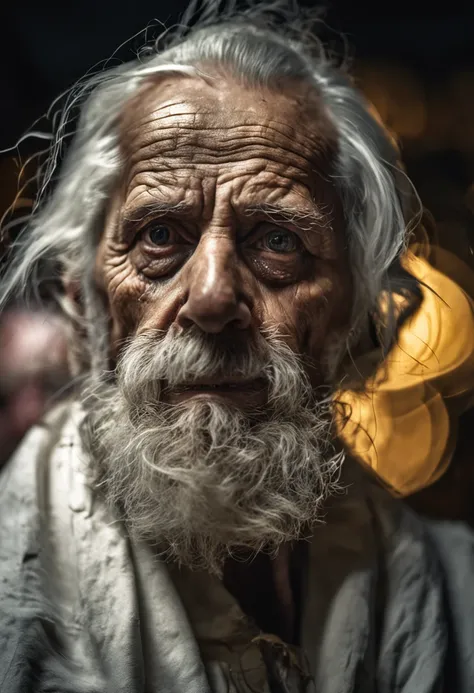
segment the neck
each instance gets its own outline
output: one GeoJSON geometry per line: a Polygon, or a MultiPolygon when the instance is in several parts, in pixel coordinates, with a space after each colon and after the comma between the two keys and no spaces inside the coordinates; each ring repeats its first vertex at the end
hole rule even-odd
{"type": "Polygon", "coordinates": [[[274,558],[262,552],[253,556],[241,554],[226,560],[223,572],[223,584],[239,603],[243,611],[251,618],[262,631],[276,635],[289,644],[298,644],[299,619],[307,552],[307,542],[303,541],[283,545],[274,558]]]}

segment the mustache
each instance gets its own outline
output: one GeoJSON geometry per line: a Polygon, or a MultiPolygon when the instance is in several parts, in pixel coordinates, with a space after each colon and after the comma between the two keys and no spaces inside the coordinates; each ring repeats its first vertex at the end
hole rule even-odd
{"type": "Polygon", "coordinates": [[[292,401],[311,400],[311,387],[302,360],[286,343],[274,328],[265,328],[250,335],[241,331],[224,334],[206,334],[195,325],[180,331],[171,329],[167,332],[150,331],[135,337],[126,347],[118,363],[116,372],[118,386],[129,405],[142,410],[145,402],[153,403],[159,401],[164,387],[173,388],[207,379],[220,380],[261,380],[268,389],[270,404],[278,409],[278,402],[285,402],[285,408],[292,401]]]}

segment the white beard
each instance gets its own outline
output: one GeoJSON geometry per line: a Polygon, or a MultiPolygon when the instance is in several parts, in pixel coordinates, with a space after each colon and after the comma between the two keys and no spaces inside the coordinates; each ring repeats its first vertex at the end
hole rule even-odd
{"type": "Polygon", "coordinates": [[[99,483],[108,501],[121,510],[132,534],[152,541],[170,558],[193,568],[200,568],[219,573],[225,557],[238,548],[274,552],[284,542],[297,539],[321,518],[323,502],[330,493],[336,490],[343,457],[332,445],[331,405],[329,400],[316,402],[298,357],[276,335],[258,336],[256,345],[236,346],[232,353],[222,349],[218,337],[205,335],[193,329],[184,334],[144,335],[134,339],[121,358],[116,384],[101,384],[90,389],[83,400],[87,413],[83,431],[84,443],[97,467],[99,483]],[[171,385],[205,376],[217,377],[221,374],[266,378],[269,388],[269,400],[264,412],[256,412],[254,416],[219,401],[198,399],[175,405],[167,405],[160,401],[161,381],[167,381],[171,385]]]}

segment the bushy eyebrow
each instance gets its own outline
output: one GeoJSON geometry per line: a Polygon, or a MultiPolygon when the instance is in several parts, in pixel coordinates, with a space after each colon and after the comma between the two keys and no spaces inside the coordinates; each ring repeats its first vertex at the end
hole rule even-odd
{"type": "Polygon", "coordinates": [[[292,207],[278,204],[268,203],[263,203],[249,207],[244,213],[249,216],[256,215],[263,216],[274,222],[287,223],[292,225],[303,231],[309,231],[315,229],[326,229],[330,230],[332,227],[332,215],[322,210],[315,205],[309,210],[305,211],[292,207]]]}
{"type": "Polygon", "coordinates": [[[173,213],[178,214],[186,214],[192,212],[192,206],[184,201],[176,203],[162,202],[153,202],[140,206],[133,210],[128,212],[124,212],[122,216],[122,226],[125,231],[128,225],[135,227],[138,224],[145,222],[149,219],[162,216],[173,213]]]}
{"type": "MultiPolygon", "coordinates": [[[[303,210],[276,203],[259,203],[241,209],[241,214],[246,217],[257,216],[264,217],[272,222],[289,224],[303,231],[332,229],[332,217],[330,213],[322,210],[315,205],[310,210],[303,210]]],[[[194,205],[183,200],[177,203],[153,201],[123,214],[121,224],[121,233],[126,237],[136,232],[137,226],[144,224],[149,219],[159,218],[171,214],[183,216],[191,216],[196,211],[194,205]]]]}

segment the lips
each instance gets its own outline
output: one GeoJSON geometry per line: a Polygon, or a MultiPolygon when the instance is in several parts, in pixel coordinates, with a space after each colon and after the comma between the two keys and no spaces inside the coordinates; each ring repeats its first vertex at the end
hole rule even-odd
{"type": "Polygon", "coordinates": [[[261,389],[265,386],[265,382],[261,377],[260,379],[246,380],[224,381],[217,382],[211,381],[205,382],[201,381],[185,383],[177,385],[170,389],[176,392],[190,391],[215,392],[226,392],[261,389]]]}
{"type": "Polygon", "coordinates": [[[189,389],[199,391],[213,391],[224,390],[228,391],[232,390],[243,389],[243,386],[235,383],[230,384],[200,384],[186,386],[186,385],[177,388],[181,390],[185,389],[189,389]]]}
{"type": "Polygon", "coordinates": [[[231,378],[219,380],[210,378],[206,380],[202,379],[178,384],[171,387],[165,385],[163,389],[162,402],[169,404],[182,404],[196,400],[205,399],[211,400],[215,399],[248,411],[253,412],[264,407],[268,399],[268,384],[265,378],[254,378],[250,380],[231,378]]]}

